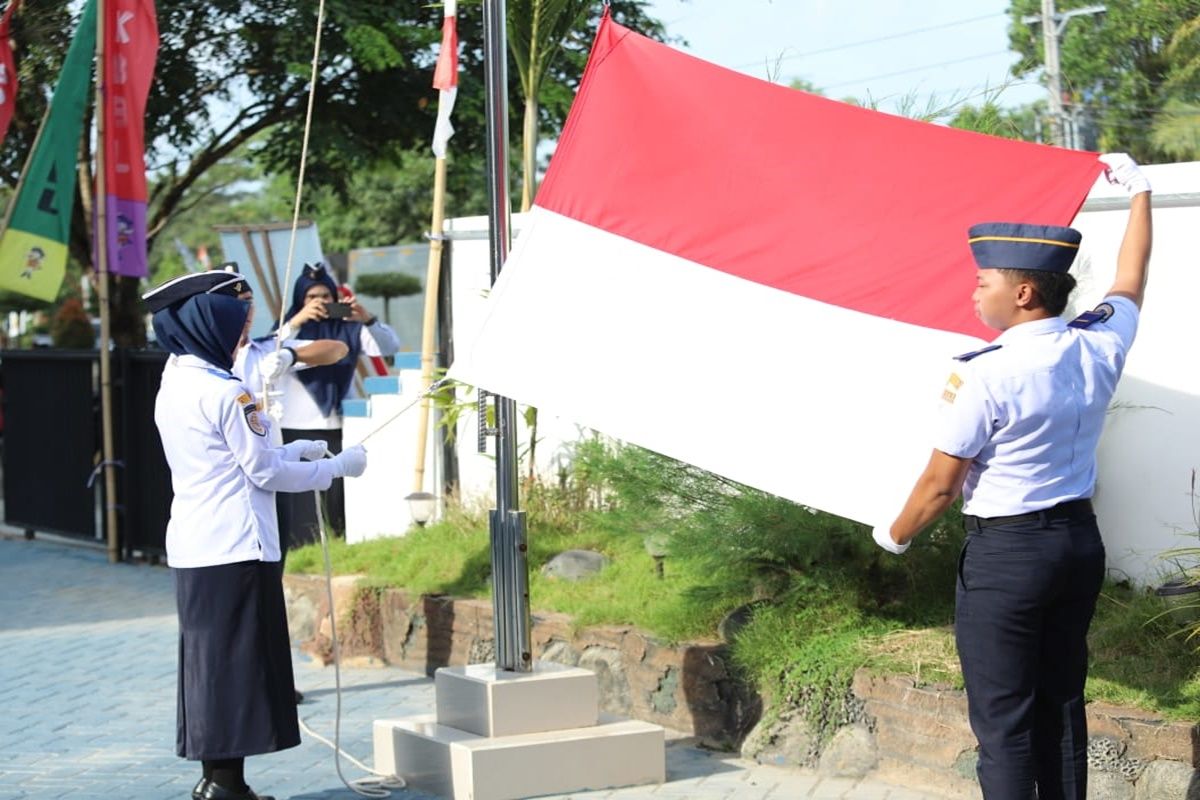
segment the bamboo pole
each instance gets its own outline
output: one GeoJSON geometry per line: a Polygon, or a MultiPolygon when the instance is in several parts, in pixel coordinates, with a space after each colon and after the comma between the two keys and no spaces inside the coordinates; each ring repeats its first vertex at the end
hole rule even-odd
{"type": "Polygon", "coordinates": [[[421,363],[422,367],[421,384],[422,397],[419,416],[413,491],[420,492],[424,490],[424,477],[431,398],[426,394],[433,381],[434,357],[434,341],[436,333],[437,303],[443,245],[443,236],[446,166],[444,158],[436,158],[435,163],[434,193],[429,252],[425,288],[421,363]]]}
{"type": "Polygon", "coordinates": [[[50,113],[51,106],[48,102],[33,142],[25,160],[17,182],[9,200],[0,229],[0,234],[6,231],[12,216],[18,196],[23,187],[34,154],[40,142],[45,125],[50,113]]]}
{"type": "Polygon", "coordinates": [[[112,373],[110,347],[111,331],[111,313],[109,297],[107,209],[106,210],[104,95],[105,89],[105,0],[97,0],[96,91],[95,116],[97,149],[96,154],[95,200],[96,222],[93,234],[94,249],[96,254],[97,285],[100,313],[100,381],[102,424],[102,452],[106,500],[107,554],[110,563],[120,562],[113,426],[112,373]]]}

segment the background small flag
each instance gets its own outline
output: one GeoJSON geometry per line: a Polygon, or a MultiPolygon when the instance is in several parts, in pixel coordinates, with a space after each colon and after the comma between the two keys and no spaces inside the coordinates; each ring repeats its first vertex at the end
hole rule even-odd
{"type": "Polygon", "coordinates": [[[454,133],[450,120],[456,97],[458,66],[456,22],[456,8],[457,0],[446,0],[444,7],[444,16],[441,45],[433,81],[433,88],[439,89],[439,102],[432,147],[434,153],[437,158],[445,158],[447,142],[454,133]]]}

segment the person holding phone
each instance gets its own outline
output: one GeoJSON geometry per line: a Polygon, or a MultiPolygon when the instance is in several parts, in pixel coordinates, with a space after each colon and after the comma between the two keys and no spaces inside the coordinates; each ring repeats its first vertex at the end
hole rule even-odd
{"type": "MultiPolygon", "coordinates": [[[[390,356],[400,349],[399,337],[393,329],[369,313],[351,293],[344,303],[337,303],[338,286],[324,265],[304,265],[294,285],[292,303],[278,332],[283,339],[320,340],[339,340],[347,345],[347,355],[334,363],[283,374],[279,379],[283,412],[280,422],[284,443],[299,440],[319,440],[327,442],[331,453],[341,452],[342,443],[341,401],[355,395],[353,380],[359,356],[390,356]]],[[[290,495],[280,501],[289,505],[287,530],[283,533],[292,547],[319,540],[318,522],[311,496],[290,495]]],[[[343,531],[345,524],[343,483],[339,480],[322,496],[327,518],[333,530],[343,531]]]]}

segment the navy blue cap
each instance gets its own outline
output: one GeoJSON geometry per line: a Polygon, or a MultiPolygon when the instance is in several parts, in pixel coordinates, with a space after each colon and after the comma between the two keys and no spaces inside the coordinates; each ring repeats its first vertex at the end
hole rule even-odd
{"type": "Polygon", "coordinates": [[[201,272],[188,274],[171,280],[143,294],[142,298],[150,312],[154,313],[199,294],[222,294],[234,297],[249,289],[249,284],[245,277],[235,272],[219,270],[201,272]]]}
{"type": "Polygon", "coordinates": [[[1068,227],[1014,223],[991,222],[972,226],[968,233],[972,254],[979,268],[1015,269],[1064,273],[1068,271],[1078,251],[1082,236],[1079,231],[1068,227]]]}

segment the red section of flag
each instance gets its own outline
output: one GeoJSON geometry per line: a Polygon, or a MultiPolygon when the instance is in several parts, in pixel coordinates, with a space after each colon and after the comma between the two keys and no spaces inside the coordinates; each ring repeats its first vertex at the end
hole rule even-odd
{"type": "Polygon", "coordinates": [[[456,28],[456,17],[447,14],[443,22],[442,39],[432,85],[437,90],[448,90],[457,86],[458,63],[457,51],[458,47],[456,28]]]}
{"type": "Polygon", "coordinates": [[[11,0],[0,19],[0,145],[4,141],[14,113],[18,86],[18,82],[10,39],[10,20],[20,0],[11,0]]]}
{"type": "Polygon", "coordinates": [[[106,0],[104,24],[105,82],[103,88],[105,123],[105,169],[106,193],[121,199],[145,202],[147,198],[144,159],[144,124],[146,101],[153,76],[159,40],[153,0],[106,0]]]}
{"type": "Polygon", "coordinates": [[[697,60],[606,20],[602,23],[574,106],[535,202],[539,206],[711,268],[834,305],[922,326],[990,339],[995,335],[975,318],[969,298],[976,280],[966,234],[970,225],[987,220],[1069,225],[1102,167],[1094,154],[996,138],[896,117],[768,83],[697,60]]]}

